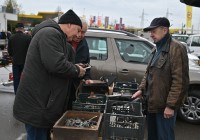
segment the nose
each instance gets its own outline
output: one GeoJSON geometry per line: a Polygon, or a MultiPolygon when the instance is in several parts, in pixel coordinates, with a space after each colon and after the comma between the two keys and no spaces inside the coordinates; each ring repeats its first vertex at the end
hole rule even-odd
{"type": "Polygon", "coordinates": [[[81,32],[78,32],[77,35],[77,37],[81,37],[81,32]]]}

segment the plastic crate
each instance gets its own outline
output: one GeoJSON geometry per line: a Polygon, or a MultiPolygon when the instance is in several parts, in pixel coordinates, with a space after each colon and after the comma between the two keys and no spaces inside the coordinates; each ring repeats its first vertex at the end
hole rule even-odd
{"type": "Polygon", "coordinates": [[[108,85],[105,81],[97,80],[93,80],[93,83],[89,84],[87,84],[83,83],[81,88],[81,92],[84,93],[89,93],[94,92],[96,94],[103,94],[108,93],[108,85]]]}
{"type": "Polygon", "coordinates": [[[95,97],[90,97],[90,93],[81,93],[78,95],[78,99],[77,100],[82,103],[90,103],[101,104],[105,104],[106,102],[106,95],[100,94],[95,94],[94,93],[95,97]]]}
{"type": "Polygon", "coordinates": [[[88,93],[81,93],[80,95],[79,93],[78,99],[74,102],[72,104],[72,110],[82,111],[97,112],[102,112],[103,114],[105,107],[106,99],[106,95],[99,94],[95,94],[96,97],[94,98],[89,98],[90,94],[88,93]]]}
{"type": "Polygon", "coordinates": [[[75,101],[76,102],[73,102],[72,106],[72,110],[81,111],[97,112],[102,112],[103,113],[105,108],[105,104],[101,104],[87,103],[83,103],[75,101]]]}
{"type": "Polygon", "coordinates": [[[133,94],[129,93],[121,94],[122,93],[118,94],[119,93],[112,95],[108,95],[107,98],[107,100],[111,100],[122,101],[131,101],[134,99],[131,98],[133,94]]]}
{"type": "Polygon", "coordinates": [[[142,103],[138,102],[130,101],[132,102],[128,101],[121,101],[111,100],[107,100],[105,111],[104,113],[120,114],[127,115],[131,115],[140,116],[144,115],[142,113],[142,103]]]}
{"type": "Polygon", "coordinates": [[[103,131],[103,140],[143,140],[144,138],[144,133],[145,117],[142,113],[142,107],[141,103],[137,102],[117,101],[108,100],[106,105],[105,114],[104,112],[103,131]]]}
{"type": "Polygon", "coordinates": [[[133,93],[137,91],[138,89],[139,84],[135,82],[116,82],[114,87],[113,92],[120,92],[118,93],[122,92],[126,92],[133,93]]]}

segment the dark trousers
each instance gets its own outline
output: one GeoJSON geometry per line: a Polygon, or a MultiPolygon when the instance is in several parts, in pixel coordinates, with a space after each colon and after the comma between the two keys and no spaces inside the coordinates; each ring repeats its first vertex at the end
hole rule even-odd
{"type": "Polygon", "coordinates": [[[13,76],[14,88],[14,92],[16,95],[17,89],[19,85],[21,74],[23,70],[24,65],[19,65],[13,64],[12,69],[13,67],[13,76]]]}
{"type": "Polygon", "coordinates": [[[174,128],[176,119],[176,114],[177,114],[175,111],[175,115],[172,117],[168,119],[164,118],[164,113],[147,113],[148,132],[148,140],[175,140],[174,128]]]}
{"type": "Polygon", "coordinates": [[[27,140],[51,140],[50,135],[50,129],[44,128],[39,128],[32,126],[28,124],[25,124],[25,126],[27,134],[27,140]]]}
{"type": "Polygon", "coordinates": [[[76,94],[76,90],[74,86],[73,85],[70,91],[69,99],[67,107],[67,110],[72,110],[73,103],[76,99],[76,95],[74,94],[76,94]]]}

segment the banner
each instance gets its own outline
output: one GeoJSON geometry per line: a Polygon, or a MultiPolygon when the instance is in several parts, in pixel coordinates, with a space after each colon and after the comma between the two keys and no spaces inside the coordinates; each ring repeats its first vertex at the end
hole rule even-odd
{"type": "Polygon", "coordinates": [[[98,16],[98,21],[97,26],[100,27],[101,25],[101,16],[98,16]]]}
{"type": "Polygon", "coordinates": [[[95,26],[96,18],[95,16],[90,16],[90,26],[95,26]]]}
{"type": "Polygon", "coordinates": [[[105,18],[105,28],[107,29],[109,25],[109,17],[107,15],[105,18]]]}
{"type": "Polygon", "coordinates": [[[186,9],[186,26],[187,28],[191,28],[192,24],[192,6],[188,6],[187,4],[186,9]]]}

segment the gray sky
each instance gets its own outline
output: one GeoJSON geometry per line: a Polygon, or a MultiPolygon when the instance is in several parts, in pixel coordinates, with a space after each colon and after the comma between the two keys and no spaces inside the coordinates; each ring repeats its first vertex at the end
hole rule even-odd
{"type": "MultiPolygon", "coordinates": [[[[27,14],[32,14],[30,13],[36,14],[39,12],[52,12],[57,11],[58,7],[61,7],[61,11],[65,12],[69,9],[73,8],[74,11],[81,17],[84,13],[89,21],[90,15],[97,16],[104,16],[102,17],[109,16],[110,18],[110,22],[115,22],[113,21],[117,19],[118,23],[121,16],[123,18],[123,22],[126,26],[128,25],[136,27],[140,27],[141,23],[141,17],[143,9],[145,14],[144,27],[149,25],[153,18],[166,16],[167,8],[169,12],[169,19],[172,25],[172,28],[181,28],[183,23],[185,25],[186,17],[186,5],[182,3],[178,0],[33,0],[17,0],[17,3],[22,5],[22,10],[27,14]]],[[[193,17],[192,22],[194,26],[194,29],[200,29],[200,8],[193,7],[193,17]]]]}

